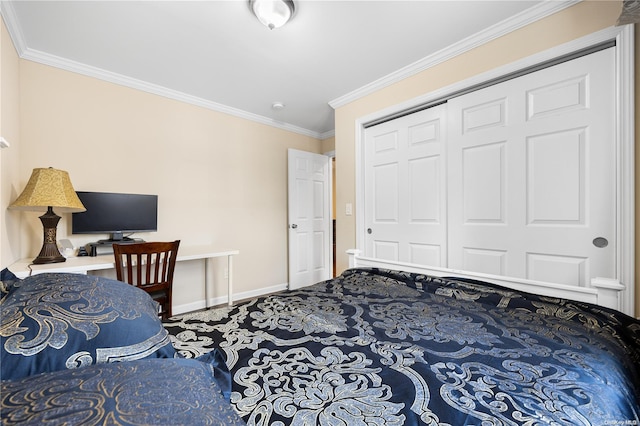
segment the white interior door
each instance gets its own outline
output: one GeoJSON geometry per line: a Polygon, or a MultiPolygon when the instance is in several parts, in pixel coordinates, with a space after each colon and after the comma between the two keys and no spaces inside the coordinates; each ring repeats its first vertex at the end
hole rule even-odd
{"type": "Polygon", "coordinates": [[[449,217],[449,267],[459,269],[588,287],[592,277],[616,277],[615,108],[614,48],[610,48],[453,99],[449,101],[448,203],[449,217]]]}
{"type": "Polygon", "coordinates": [[[443,120],[446,113],[446,105],[441,105],[368,128],[365,134],[365,240],[365,255],[381,259],[401,261],[434,266],[447,266],[446,166],[444,142],[446,138],[443,120]]]}
{"type": "Polygon", "coordinates": [[[330,190],[331,186],[331,175],[330,160],[328,156],[298,150],[288,149],[288,204],[289,280],[289,288],[294,289],[306,286],[331,278],[332,273],[331,206],[330,190]]]}

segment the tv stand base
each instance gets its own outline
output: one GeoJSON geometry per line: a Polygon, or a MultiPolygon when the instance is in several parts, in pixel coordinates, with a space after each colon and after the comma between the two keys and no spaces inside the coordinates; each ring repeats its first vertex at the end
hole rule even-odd
{"type": "Polygon", "coordinates": [[[144,242],[144,239],[136,239],[126,238],[121,240],[112,240],[110,239],[100,240],[96,242],[86,244],[85,248],[88,255],[90,256],[109,255],[113,255],[113,244],[131,244],[135,243],[144,242]]]}

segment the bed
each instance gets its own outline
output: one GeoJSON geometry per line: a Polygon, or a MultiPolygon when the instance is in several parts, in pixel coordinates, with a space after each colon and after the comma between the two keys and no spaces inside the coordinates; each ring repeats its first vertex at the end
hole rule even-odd
{"type": "MultiPolygon", "coordinates": [[[[348,425],[622,425],[640,424],[640,321],[605,306],[548,295],[536,295],[464,276],[448,277],[422,273],[420,268],[363,261],[336,278],[298,290],[268,295],[226,307],[176,316],[161,324],[153,302],[145,292],[116,280],[75,274],[43,274],[20,280],[4,269],[0,275],[2,321],[0,325],[0,416],[3,425],[155,424],[348,425]],[[414,271],[390,270],[390,265],[414,271]]],[[[585,296],[602,302],[613,299],[598,292],[585,296]]]]}
{"type": "Polygon", "coordinates": [[[115,280],[79,274],[40,274],[20,280],[5,268],[0,274],[1,310],[0,337],[0,417],[3,425],[145,425],[237,425],[244,424],[229,404],[230,380],[224,360],[214,349],[198,359],[184,359],[176,354],[167,332],[157,316],[157,306],[147,293],[135,287],[115,280]]]}
{"type": "Polygon", "coordinates": [[[640,321],[609,308],[582,301],[537,295],[466,277],[442,277],[368,266],[349,269],[338,277],[299,290],[282,292],[242,302],[232,307],[205,310],[175,317],[163,322],[179,355],[194,359],[215,350],[223,354],[231,374],[230,404],[247,424],[256,425],[590,425],[640,425],[640,321]]]}

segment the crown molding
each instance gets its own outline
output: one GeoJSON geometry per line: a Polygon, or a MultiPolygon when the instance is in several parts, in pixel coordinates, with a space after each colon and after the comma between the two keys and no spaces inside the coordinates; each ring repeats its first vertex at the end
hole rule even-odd
{"type": "MultiPolygon", "coordinates": [[[[20,58],[25,59],[139,90],[187,103],[302,135],[323,140],[335,135],[335,130],[320,133],[218,103],[154,84],[101,69],[36,50],[28,48],[13,8],[10,2],[3,0],[0,3],[0,10],[14,45],[20,58]]],[[[330,106],[335,109],[393,84],[506,34],[580,2],[581,0],[556,1],[548,0],[523,12],[418,61],[334,100],[329,102],[330,106]]]]}
{"type": "Polygon", "coordinates": [[[76,73],[153,94],[201,107],[218,112],[299,134],[321,140],[326,133],[321,133],[252,113],[181,92],[120,74],[108,71],[30,48],[27,45],[21,30],[14,10],[10,2],[2,0],[0,4],[0,11],[17,52],[20,58],[76,73]]]}
{"type": "Polygon", "coordinates": [[[263,116],[225,105],[148,82],[98,68],[36,50],[28,48],[22,53],[21,58],[57,68],[127,87],[179,101],[240,118],[310,137],[321,139],[320,133],[282,122],[263,116]]]}
{"type": "Polygon", "coordinates": [[[320,134],[319,139],[324,140],[335,136],[335,129],[320,134]]]}
{"type": "Polygon", "coordinates": [[[0,0],[0,14],[4,21],[6,26],[15,48],[20,57],[26,49],[26,42],[22,32],[18,23],[17,17],[11,3],[5,0],[0,0]]]}
{"type": "Polygon", "coordinates": [[[330,106],[335,109],[345,105],[396,83],[446,61],[507,34],[576,4],[582,0],[576,0],[558,1],[548,0],[522,12],[462,40],[446,47],[435,53],[417,61],[390,74],[329,102],[330,106]]]}

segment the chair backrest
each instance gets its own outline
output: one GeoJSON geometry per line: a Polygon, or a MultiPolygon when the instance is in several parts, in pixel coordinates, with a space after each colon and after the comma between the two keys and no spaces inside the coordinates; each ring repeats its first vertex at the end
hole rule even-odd
{"type": "Polygon", "coordinates": [[[153,242],[113,244],[117,279],[138,287],[148,292],[160,305],[159,315],[164,318],[171,317],[172,283],[180,240],[170,242],[153,242]]]}

